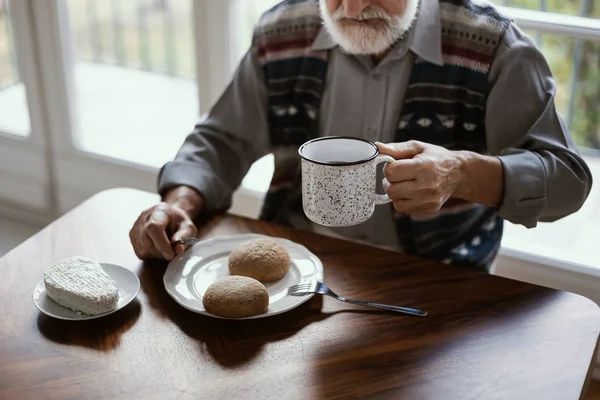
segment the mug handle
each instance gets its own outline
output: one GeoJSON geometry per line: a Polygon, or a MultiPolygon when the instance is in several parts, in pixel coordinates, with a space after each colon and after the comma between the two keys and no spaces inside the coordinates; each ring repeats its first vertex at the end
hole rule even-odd
{"type": "MultiPolygon", "coordinates": [[[[377,166],[382,163],[390,163],[396,161],[392,156],[380,154],[377,157],[374,164],[375,168],[375,174],[377,170],[377,166]]],[[[378,205],[386,204],[392,202],[392,201],[388,196],[387,194],[381,194],[375,193],[375,204],[378,205]]]]}

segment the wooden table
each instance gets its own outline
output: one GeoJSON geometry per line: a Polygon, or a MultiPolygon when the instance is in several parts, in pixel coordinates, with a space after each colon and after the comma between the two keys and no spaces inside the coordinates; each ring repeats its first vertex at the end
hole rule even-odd
{"type": "Polygon", "coordinates": [[[322,259],[325,267],[325,281],[335,290],[350,297],[424,308],[430,316],[419,318],[363,309],[318,296],[289,313],[264,319],[245,321],[218,320],[195,314],[180,307],[168,296],[161,281],[167,262],[142,263],[134,256],[127,234],[138,213],[158,201],[155,195],[127,189],[116,189],[98,194],[18,247],[0,260],[0,399],[249,399],[370,398],[459,400],[464,399],[578,399],[586,388],[600,330],[600,314],[595,304],[579,296],[381,250],[256,221],[230,216],[217,216],[202,228],[201,235],[207,237],[243,232],[256,232],[290,239],[303,244],[322,259]],[[136,301],[112,316],[85,322],[69,322],[52,319],[38,312],[32,301],[32,292],[49,263],[76,254],[128,267],[139,275],[142,287],[136,301]]]}

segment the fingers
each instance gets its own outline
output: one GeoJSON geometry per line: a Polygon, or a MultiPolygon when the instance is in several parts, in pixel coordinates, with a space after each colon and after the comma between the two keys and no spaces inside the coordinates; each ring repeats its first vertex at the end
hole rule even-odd
{"type": "Polygon", "coordinates": [[[148,234],[143,231],[139,239],[140,249],[140,253],[137,257],[143,260],[154,259],[160,259],[164,258],[160,251],[155,247],[154,243],[148,234]]]}
{"type": "Polygon", "coordinates": [[[390,198],[395,200],[408,199],[414,198],[419,189],[416,181],[412,180],[404,181],[397,183],[390,183],[386,177],[383,182],[383,187],[385,191],[390,198]]]}
{"type": "Polygon", "coordinates": [[[425,202],[414,199],[401,199],[399,200],[394,200],[393,204],[395,210],[401,213],[412,215],[429,214],[436,213],[440,211],[442,205],[443,204],[436,200],[425,201],[425,202]]]}
{"type": "MultiPolygon", "coordinates": [[[[191,220],[185,220],[179,224],[179,229],[172,235],[171,240],[174,241],[180,240],[186,238],[192,237],[196,237],[197,233],[197,229],[191,220]]],[[[177,244],[174,250],[177,255],[181,254],[185,249],[184,245],[177,244]]]]}
{"type": "Polygon", "coordinates": [[[190,221],[185,221],[180,223],[178,229],[172,236],[172,241],[180,240],[186,238],[192,237],[196,237],[197,233],[197,230],[194,224],[190,221]]]}
{"type": "Polygon", "coordinates": [[[135,223],[129,234],[130,239],[137,257],[143,260],[153,258],[163,258],[171,261],[176,254],[181,254],[184,250],[184,246],[178,245],[173,248],[171,241],[177,240],[189,237],[196,237],[197,233],[197,229],[192,221],[186,213],[182,210],[167,204],[162,203],[142,213],[135,223]],[[170,234],[173,230],[177,230],[171,235],[171,239],[169,239],[170,234]]]}
{"type": "Polygon", "coordinates": [[[384,170],[384,174],[389,181],[393,183],[398,182],[417,179],[421,175],[422,171],[422,166],[423,162],[418,158],[412,158],[414,159],[402,160],[398,160],[390,163],[385,166],[384,170]]]}
{"type": "Polygon", "coordinates": [[[385,144],[379,142],[375,143],[379,149],[382,154],[386,154],[391,156],[397,160],[410,159],[414,157],[422,152],[424,148],[422,143],[417,141],[412,140],[407,142],[395,143],[389,143],[385,144]]]}
{"type": "Polygon", "coordinates": [[[182,254],[185,250],[185,246],[181,244],[178,244],[174,246],[174,251],[176,255],[178,255],[182,254]]]}
{"type": "Polygon", "coordinates": [[[402,213],[411,215],[424,214],[429,214],[438,212],[442,206],[443,202],[441,198],[437,192],[427,189],[421,189],[416,181],[405,181],[398,183],[390,183],[387,179],[383,179],[383,187],[388,196],[392,199],[395,210],[402,213]]]}
{"type": "Polygon", "coordinates": [[[171,259],[174,254],[167,237],[166,230],[169,223],[169,217],[163,206],[158,205],[143,212],[136,221],[129,234],[130,239],[135,253],[138,258],[142,260],[159,258],[171,259]]]}
{"type": "Polygon", "coordinates": [[[146,240],[143,240],[142,235],[143,231],[143,227],[147,219],[147,211],[139,216],[129,233],[129,237],[135,253],[137,257],[141,260],[151,258],[155,258],[149,251],[146,244],[146,240]]]}
{"type": "Polygon", "coordinates": [[[132,244],[136,256],[141,260],[161,258],[161,254],[156,249],[152,241],[143,229],[147,215],[142,214],[138,219],[129,233],[130,240],[132,244]]]}
{"type": "Polygon", "coordinates": [[[151,215],[146,225],[146,231],[153,244],[155,249],[161,254],[164,259],[170,260],[174,257],[174,252],[167,235],[166,230],[169,223],[169,217],[166,212],[159,210],[151,215]]]}

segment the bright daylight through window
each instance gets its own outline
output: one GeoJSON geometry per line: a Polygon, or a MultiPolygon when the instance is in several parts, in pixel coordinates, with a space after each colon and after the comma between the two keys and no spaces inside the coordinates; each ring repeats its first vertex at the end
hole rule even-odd
{"type": "Polygon", "coordinates": [[[21,136],[28,136],[30,132],[30,123],[25,88],[20,76],[15,43],[15,38],[14,27],[10,15],[10,8],[11,1],[7,0],[0,0],[0,132],[21,136]]]}
{"type": "MultiPolygon", "coordinates": [[[[600,31],[597,41],[583,40],[563,35],[526,31],[530,36],[536,40],[547,59],[558,86],[557,99],[557,104],[559,111],[567,123],[578,145],[587,149],[600,150],[600,31]]],[[[494,3],[505,6],[536,10],[547,12],[594,18],[600,18],[600,0],[495,0],[494,3]]]]}
{"type": "Polygon", "coordinates": [[[74,48],[74,66],[75,85],[74,102],[77,123],[74,140],[76,145],[86,151],[157,167],[171,158],[199,118],[198,95],[195,77],[195,57],[192,0],[156,0],[122,1],[69,0],[68,5],[70,26],[74,48]]]}

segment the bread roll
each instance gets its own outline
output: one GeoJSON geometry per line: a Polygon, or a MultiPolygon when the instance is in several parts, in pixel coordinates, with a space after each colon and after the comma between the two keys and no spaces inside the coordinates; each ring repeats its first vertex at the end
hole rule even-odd
{"type": "Polygon", "coordinates": [[[265,238],[261,238],[248,241],[232,251],[229,260],[229,268],[231,275],[237,275],[250,277],[264,283],[276,281],[284,277],[289,270],[291,261],[288,253],[284,246],[271,239],[265,238]]]}
{"type": "Polygon", "coordinates": [[[207,312],[220,317],[227,318],[243,318],[257,315],[265,313],[268,309],[269,301],[269,296],[264,285],[255,279],[243,276],[226,276],[216,281],[208,287],[202,299],[203,305],[207,312]]]}

